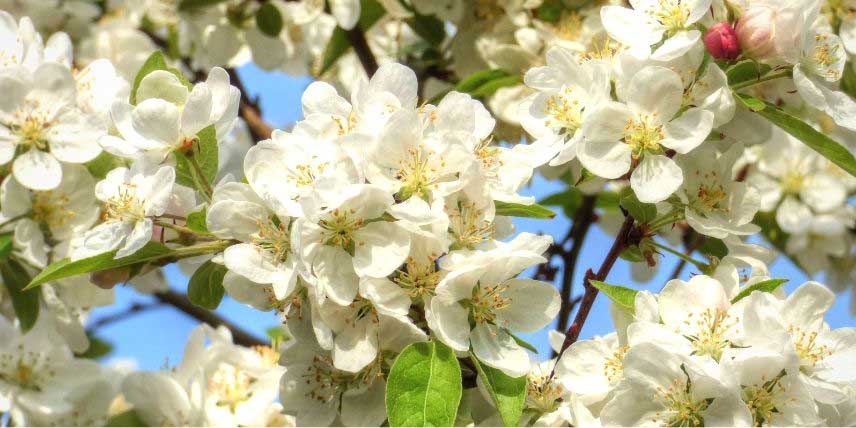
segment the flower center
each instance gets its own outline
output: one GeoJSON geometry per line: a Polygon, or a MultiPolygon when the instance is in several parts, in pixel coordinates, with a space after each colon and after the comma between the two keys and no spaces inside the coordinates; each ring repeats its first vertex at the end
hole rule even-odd
{"type": "Polygon", "coordinates": [[[507,283],[501,283],[493,286],[482,286],[478,285],[474,287],[472,296],[470,302],[470,312],[474,321],[478,324],[493,323],[496,319],[496,311],[506,308],[512,303],[512,298],[505,296],[505,292],[508,288],[507,283]]]}
{"type": "Polygon", "coordinates": [[[818,335],[817,331],[806,331],[796,326],[789,326],[788,331],[789,332],[797,354],[800,358],[801,364],[804,368],[809,368],[813,367],[820,361],[831,353],[827,347],[816,342],[818,335]]]}
{"type": "Polygon", "coordinates": [[[411,298],[429,296],[433,296],[436,287],[440,280],[442,273],[436,270],[435,261],[436,257],[429,257],[427,262],[422,263],[418,262],[412,257],[408,257],[405,263],[406,270],[400,271],[394,282],[404,289],[411,298]]]}
{"type": "Polygon", "coordinates": [[[420,147],[408,149],[407,159],[400,161],[399,168],[394,174],[395,178],[403,184],[397,196],[401,200],[405,200],[414,195],[423,198],[427,198],[430,191],[440,179],[440,169],[445,167],[445,161],[442,156],[438,156],[432,151],[420,147]]]}
{"type": "Polygon", "coordinates": [[[537,374],[533,373],[528,375],[527,382],[526,407],[542,413],[549,413],[556,409],[559,399],[561,399],[565,392],[561,385],[554,381],[556,379],[551,377],[549,373],[543,374],[537,374]]]}
{"type": "Polygon", "coordinates": [[[698,400],[694,398],[691,393],[691,386],[689,382],[681,379],[676,379],[666,388],[658,387],[654,399],[662,403],[664,410],[656,412],[654,421],[664,424],[666,426],[678,426],[697,427],[704,426],[704,419],[702,414],[707,408],[709,404],[707,400],[698,400]]]}
{"type": "Polygon", "coordinates": [[[120,221],[137,221],[145,218],[145,212],[142,201],[139,200],[129,188],[123,187],[117,196],[108,199],[105,203],[105,218],[120,221]]]}
{"type": "Polygon", "coordinates": [[[815,66],[815,71],[820,75],[833,80],[837,80],[841,78],[841,73],[833,66],[839,62],[841,53],[840,50],[841,45],[837,43],[835,44],[829,44],[828,35],[824,34],[816,34],[815,39],[816,44],[811,55],[811,59],[815,66]]]}
{"type": "Polygon", "coordinates": [[[784,370],[773,379],[762,383],[745,387],[742,392],[743,400],[749,408],[753,418],[754,426],[764,426],[770,423],[774,415],[779,412],[777,404],[780,400],[780,395],[786,391],[780,382],[781,378],[786,374],[784,370]]]}
{"type": "Polygon", "coordinates": [[[736,320],[733,320],[725,311],[708,309],[701,313],[692,315],[687,321],[690,324],[695,324],[697,335],[687,337],[691,341],[695,354],[700,355],[707,355],[718,361],[724,350],[732,343],[727,338],[727,334],[732,327],[736,325],[736,320]]]}
{"type": "MultiPolygon", "coordinates": [[[[722,184],[706,185],[700,185],[696,194],[696,198],[693,202],[692,206],[702,212],[726,211],[730,210],[721,204],[727,200],[728,195],[722,184]]],[[[709,173],[715,175],[715,172],[709,173]]]]}
{"type": "Polygon", "coordinates": [[[358,218],[350,219],[356,211],[355,209],[343,210],[337,208],[332,211],[326,219],[322,219],[318,224],[325,230],[322,234],[322,240],[324,244],[334,246],[339,246],[351,252],[354,250],[355,242],[353,236],[354,232],[364,225],[364,221],[358,218]]]}
{"type": "Polygon", "coordinates": [[[572,136],[580,127],[582,123],[582,114],[584,107],[576,93],[571,87],[565,86],[560,93],[549,97],[546,102],[545,108],[546,112],[550,117],[547,124],[552,127],[565,136],[572,136]]]}
{"type": "Polygon", "coordinates": [[[562,11],[560,18],[553,27],[553,29],[557,36],[565,40],[574,41],[579,39],[583,30],[583,22],[582,17],[578,11],[562,11]]]}
{"type": "Polygon", "coordinates": [[[255,234],[251,235],[252,244],[270,253],[273,259],[280,263],[284,263],[288,259],[291,249],[291,243],[288,231],[285,224],[279,222],[278,218],[274,217],[267,220],[261,220],[257,221],[259,230],[255,234]]]}
{"type": "Polygon", "coordinates": [[[0,354],[0,380],[16,385],[23,389],[34,391],[41,391],[44,383],[56,374],[50,366],[50,357],[44,354],[39,354],[28,351],[24,351],[19,345],[18,350],[21,355],[15,355],[8,353],[0,354]]]}
{"type": "Polygon", "coordinates": [[[255,381],[243,370],[231,364],[222,364],[211,377],[208,383],[208,392],[217,398],[216,406],[227,407],[234,413],[238,405],[253,396],[250,388],[255,381]]]}
{"type": "Polygon", "coordinates": [[[61,227],[68,221],[75,217],[76,213],[66,208],[70,202],[68,196],[64,194],[56,194],[50,191],[36,191],[32,192],[32,205],[33,219],[38,222],[46,224],[51,228],[56,228],[61,227]]]}
{"type": "Polygon", "coordinates": [[[20,138],[18,144],[22,146],[35,148],[43,151],[47,149],[48,145],[47,141],[44,137],[44,132],[49,125],[39,117],[32,115],[28,115],[22,120],[18,126],[13,126],[13,130],[17,133],[20,138]]]}
{"type": "Polygon", "coordinates": [[[475,148],[474,153],[481,165],[483,175],[489,179],[495,179],[499,176],[498,172],[503,163],[499,156],[501,152],[500,148],[492,145],[493,141],[493,137],[492,136],[480,142],[475,148]]]}
{"type": "Polygon", "coordinates": [[[664,138],[664,134],[662,126],[657,124],[653,116],[647,115],[640,115],[637,119],[629,121],[624,130],[626,144],[630,145],[632,149],[634,158],[638,158],[647,153],[657,154],[661,152],[662,148],[659,143],[664,138]]]}
{"type": "Polygon", "coordinates": [[[659,5],[649,12],[649,15],[664,27],[668,36],[671,36],[684,29],[690,12],[685,3],[680,0],[660,0],[659,5]]]}
{"type": "Polygon", "coordinates": [[[610,383],[616,382],[621,379],[623,372],[623,359],[629,349],[629,346],[621,346],[609,357],[605,359],[604,366],[604,375],[610,383]]]}
{"type": "Polygon", "coordinates": [[[331,357],[316,355],[303,375],[306,384],[313,386],[307,391],[306,396],[321,403],[327,403],[339,397],[339,395],[351,388],[357,388],[371,385],[377,375],[372,365],[359,373],[351,373],[338,370],[333,366],[331,357]]]}
{"type": "Polygon", "coordinates": [[[479,244],[491,240],[496,232],[496,228],[494,223],[485,219],[482,211],[477,208],[474,203],[468,202],[459,202],[457,208],[446,206],[450,224],[450,232],[455,239],[452,245],[452,249],[461,249],[463,248],[472,249],[479,244]]]}

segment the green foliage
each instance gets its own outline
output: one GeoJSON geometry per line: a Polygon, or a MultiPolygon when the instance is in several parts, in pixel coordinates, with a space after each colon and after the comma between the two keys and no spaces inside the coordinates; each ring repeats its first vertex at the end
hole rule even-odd
{"type": "MultiPolygon", "coordinates": [[[[321,65],[316,75],[322,75],[328,71],[351,47],[346,31],[340,27],[336,27],[328,43],[322,56],[321,65]]],[[[368,30],[385,14],[385,10],[381,4],[376,0],[361,0],[361,14],[357,26],[364,32],[368,30]]]]}
{"type": "Polygon", "coordinates": [[[703,254],[709,257],[714,257],[718,259],[722,259],[726,256],[728,252],[728,248],[722,240],[716,238],[708,237],[704,237],[701,246],[699,246],[698,251],[703,254]]]}
{"type": "Polygon", "coordinates": [[[30,281],[30,275],[22,264],[13,258],[10,258],[0,262],[0,272],[10,297],[14,312],[20,323],[21,330],[25,332],[29,331],[36,323],[39,313],[39,290],[26,290],[26,286],[30,281]]]}
{"type": "Polygon", "coordinates": [[[108,342],[107,342],[90,334],[88,336],[89,342],[89,346],[85,352],[76,355],[80,358],[95,359],[108,355],[113,350],[113,346],[108,342]]]}
{"type": "Polygon", "coordinates": [[[25,289],[31,289],[47,282],[96,271],[111,269],[160,259],[170,256],[173,252],[166,246],[157,242],[149,242],[134,254],[114,260],[116,250],[74,261],[67,258],[51,264],[30,281],[25,289]]]}
{"type": "Polygon", "coordinates": [[[438,46],[444,41],[446,36],[445,25],[443,21],[434,16],[424,15],[414,11],[414,16],[405,20],[408,26],[418,35],[432,46],[438,46]]]}
{"type": "Polygon", "coordinates": [[[846,171],[852,176],[856,176],[856,159],[848,149],[799,119],[785,112],[776,106],[745,94],[736,94],[737,98],[741,100],[746,107],[759,114],[777,126],[802,142],[846,171]]]}
{"type": "Polygon", "coordinates": [[[789,280],[778,278],[776,279],[771,279],[753,284],[743,289],[732,299],[731,304],[735,303],[744,298],[749,296],[755,291],[767,292],[769,293],[774,291],[789,280]]]}
{"type": "Polygon", "coordinates": [[[186,227],[196,232],[204,234],[208,234],[209,232],[207,228],[207,208],[204,208],[199,211],[196,211],[189,214],[186,219],[186,227]]]}
{"type": "MultiPolygon", "coordinates": [[[[455,86],[454,90],[458,92],[467,93],[476,98],[482,98],[490,96],[502,87],[513,86],[521,83],[520,77],[499,69],[487,69],[472,74],[464,78],[455,86]]],[[[447,92],[441,92],[429,101],[435,104],[439,102],[447,92]]]]}
{"type": "Polygon", "coordinates": [[[496,211],[496,215],[510,216],[515,217],[523,217],[543,219],[550,219],[555,217],[555,213],[547,208],[537,204],[525,205],[514,203],[510,203],[499,201],[495,201],[496,211]]]}
{"type": "Polygon", "coordinates": [[[154,51],[143,64],[135,77],[130,95],[129,102],[134,106],[137,102],[137,91],[144,77],[156,70],[163,70],[168,71],[176,76],[188,89],[192,89],[192,85],[180,71],[167,65],[164,57],[162,51],[154,51]]]}
{"type": "Polygon", "coordinates": [[[763,64],[751,59],[746,59],[735,64],[729,67],[725,70],[729,85],[734,85],[748,82],[759,79],[768,73],[771,69],[770,65],[763,64]]]}
{"type": "Polygon", "coordinates": [[[391,368],[387,381],[385,402],[390,426],[452,426],[455,421],[458,407],[462,394],[461,370],[454,352],[439,341],[412,343],[399,354],[391,368]]]}
{"type": "Polygon", "coordinates": [[[576,212],[582,204],[583,198],[582,192],[577,187],[570,187],[563,191],[552,194],[539,201],[539,205],[560,206],[565,216],[569,218],[573,218],[576,212]]]}
{"type": "Polygon", "coordinates": [[[619,202],[620,206],[627,210],[629,214],[633,216],[636,221],[641,224],[650,222],[656,218],[657,214],[657,209],[655,204],[640,202],[631,188],[628,186],[621,190],[619,198],[619,202]]]}
{"type": "Polygon", "coordinates": [[[0,234],[0,260],[6,259],[11,255],[13,248],[13,232],[6,233],[0,234]]]}
{"type": "Polygon", "coordinates": [[[280,10],[272,3],[263,3],[256,12],[255,19],[257,28],[263,33],[271,37],[278,37],[283,28],[283,20],[280,10]]]}
{"type": "Polygon", "coordinates": [[[185,153],[178,151],[174,152],[176,163],[176,183],[196,189],[204,194],[208,194],[215,179],[218,169],[218,147],[215,127],[211,125],[198,132],[196,141],[192,145],[190,149],[185,153]]]}
{"type": "Polygon", "coordinates": [[[471,354],[471,359],[477,370],[478,374],[494,403],[505,426],[511,427],[518,426],[525,402],[527,381],[526,376],[513,378],[505,374],[500,370],[491,367],[479,361],[475,356],[471,354]]]}
{"type": "Polygon", "coordinates": [[[125,165],[124,160],[105,151],[100,154],[94,159],[86,163],[85,165],[90,174],[97,179],[102,179],[106,177],[107,173],[114,169],[125,165]]]}
{"type": "Polygon", "coordinates": [[[107,420],[106,426],[111,427],[143,427],[147,426],[138,415],[135,410],[132,409],[112,416],[107,420]]]}
{"type": "Polygon", "coordinates": [[[600,281],[592,280],[591,279],[590,284],[602,292],[616,304],[627,311],[631,314],[635,312],[635,297],[638,292],[637,290],[615,285],[608,284],[600,281]]]}
{"type": "Polygon", "coordinates": [[[189,281],[187,295],[190,301],[196,305],[211,310],[217,309],[224,295],[223,279],[227,271],[225,266],[215,263],[209,260],[204,263],[194,272],[189,281]]]}
{"type": "Polygon", "coordinates": [[[530,343],[524,340],[518,336],[514,334],[509,330],[505,329],[505,332],[520,346],[536,354],[539,352],[536,347],[530,343]]]}

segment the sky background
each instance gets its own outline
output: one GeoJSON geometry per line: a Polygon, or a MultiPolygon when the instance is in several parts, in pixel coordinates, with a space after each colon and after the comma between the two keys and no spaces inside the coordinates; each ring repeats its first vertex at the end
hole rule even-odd
{"type": "MultiPolygon", "coordinates": [[[[141,312],[99,328],[95,335],[113,344],[113,350],[101,360],[127,363],[132,362],[141,369],[154,370],[178,364],[181,360],[186,339],[198,322],[171,307],[162,305],[141,312]]],[[[251,64],[238,70],[252,98],[259,97],[265,119],[277,128],[284,128],[301,118],[300,98],[303,91],[310,82],[309,78],[295,78],[276,72],[263,72],[251,64]]],[[[266,337],[265,330],[280,323],[274,313],[263,313],[236,302],[226,297],[215,312],[261,338],[266,337]]],[[[574,280],[574,295],[582,292],[582,277],[587,268],[599,266],[614,238],[593,226],[587,237],[578,262],[574,280]]],[[[620,259],[605,282],[641,289],[648,289],[656,292],[667,280],[677,262],[675,257],[667,256],[663,260],[657,276],[648,283],[638,284],[630,278],[630,264],[620,259]]],[[[93,310],[90,320],[94,322],[104,317],[123,312],[134,303],[153,302],[152,298],[135,292],[132,287],[116,286],[116,304],[93,310]]],[[[609,333],[613,328],[608,308],[608,298],[601,295],[597,300],[581,333],[581,339],[609,333]]],[[[556,240],[566,233],[571,222],[559,212],[559,216],[551,220],[516,219],[517,230],[553,235],[556,240]]],[[[840,294],[834,306],[827,314],[827,320],[833,328],[856,325],[856,320],[849,311],[851,294],[840,294]]],[[[809,279],[784,258],[780,258],[771,266],[772,276],[790,279],[785,288],[790,291],[809,279]]],[[[544,180],[539,177],[521,193],[533,195],[538,199],[564,189],[561,184],[544,180]]],[[[521,336],[539,349],[537,359],[546,359],[550,355],[546,329],[540,332],[521,336]]],[[[188,277],[175,266],[168,266],[165,271],[170,287],[181,292],[186,291],[188,277]]],[[[694,270],[689,266],[683,270],[682,278],[686,279],[694,270]]]]}

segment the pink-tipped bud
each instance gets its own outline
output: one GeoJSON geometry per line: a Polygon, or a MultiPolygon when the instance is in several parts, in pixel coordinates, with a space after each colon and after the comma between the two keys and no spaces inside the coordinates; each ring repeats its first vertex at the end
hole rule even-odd
{"type": "Polygon", "coordinates": [[[771,8],[762,6],[749,8],[739,19],[735,29],[739,42],[742,47],[745,54],[754,59],[768,59],[775,54],[776,49],[774,37],[775,13],[771,8]]]}
{"type": "Polygon", "coordinates": [[[704,43],[707,50],[713,58],[720,60],[734,60],[740,55],[741,50],[737,35],[733,27],[727,22],[719,22],[708,29],[704,36],[704,43]]]}

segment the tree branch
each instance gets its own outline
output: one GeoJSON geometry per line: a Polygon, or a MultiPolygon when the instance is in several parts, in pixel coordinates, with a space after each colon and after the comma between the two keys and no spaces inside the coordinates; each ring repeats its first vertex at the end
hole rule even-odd
{"type": "Polygon", "coordinates": [[[370,48],[363,32],[359,25],[356,25],[352,30],[346,30],[347,36],[357,56],[369,78],[370,78],[374,75],[378,68],[378,64],[376,59],[370,48]]]}
{"type": "Polygon", "coordinates": [[[149,309],[157,308],[163,304],[160,302],[154,302],[146,303],[134,302],[127,310],[99,318],[90,323],[86,330],[91,332],[110,324],[124,320],[149,309]]]}
{"type": "Polygon", "coordinates": [[[595,218],[594,211],[596,197],[588,195],[584,197],[581,205],[574,216],[573,223],[570,233],[570,238],[573,244],[569,252],[561,254],[564,265],[561,287],[561,295],[562,303],[558,317],[556,330],[561,331],[566,330],[573,304],[571,297],[573,281],[576,263],[582,248],[585,237],[589,229],[595,218]]]}
{"type": "Polygon", "coordinates": [[[243,346],[266,346],[268,343],[215,314],[207,310],[192,304],[186,296],[171,290],[153,294],[159,301],[169,305],[191,317],[215,327],[222,325],[231,331],[234,343],[243,346]]]}
{"type": "Polygon", "coordinates": [[[630,214],[626,214],[625,219],[608,253],[602,263],[596,274],[590,269],[586,272],[584,283],[584,294],[573,322],[566,332],[565,338],[558,356],[559,359],[569,346],[577,340],[585,322],[598,294],[599,290],[591,284],[592,280],[602,281],[605,280],[622,251],[627,247],[634,224],[634,219],[630,214]]]}

